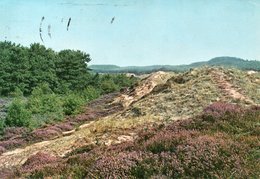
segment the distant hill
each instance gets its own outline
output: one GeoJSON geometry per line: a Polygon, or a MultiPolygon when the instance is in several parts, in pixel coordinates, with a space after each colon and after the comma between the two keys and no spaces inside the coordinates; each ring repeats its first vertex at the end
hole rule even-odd
{"type": "Polygon", "coordinates": [[[251,70],[260,71],[260,61],[252,60],[245,60],[240,58],[232,57],[217,57],[208,61],[202,62],[198,62],[192,63],[188,65],[162,65],[142,66],[130,66],[122,67],[114,65],[91,65],[89,68],[93,70],[94,72],[105,73],[148,73],[158,71],[170,71],[181,72],[189,70],[192,68],[204,66],[215,66],[232,67],[243,70],[251,70]]]}
{"type": "Polygon", "coordinates": [[[90,67],[91,69],[100,70],[105,70],[103,69],[110,70],[116,70],[122,68],[120,66],[114,65],[91,65],[90,67]]]}

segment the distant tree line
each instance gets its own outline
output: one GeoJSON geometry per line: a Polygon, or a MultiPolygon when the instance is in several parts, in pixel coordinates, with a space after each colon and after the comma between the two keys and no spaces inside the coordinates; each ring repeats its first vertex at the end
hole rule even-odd
{"type": "Polygon", "coordinates": [[[89,74],[87,67],[87,63],[91,60],[89,54],[80,51],[68,50],[63,50],[59,52],[56,52],[51,49],[48,49],[43,46],[39,44],[32,44],[29,48],[14,44],[10,42],[0,42],[0,95],[6,95],[18,88],[25,94],[30,94],[33,88],[37,87],[40,83],[48,83],[51,89],[55,91],[62,91],[62,89],[82,89],[86,86],[88,82],[89,74]]]}

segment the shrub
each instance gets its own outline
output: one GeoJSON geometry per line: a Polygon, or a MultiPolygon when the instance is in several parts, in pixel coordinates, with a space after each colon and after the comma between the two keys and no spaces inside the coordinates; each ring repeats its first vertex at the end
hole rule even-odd
{"type": "Polygon", "coordinates": [[[14,91],[10,93],[10,96],[18,98],[16,97],[23,97],[23,92],[19,89],[21,88],[16,87],[14,91]]]}
{"type": "Polygon", "coordinates": [[[103,90],[103,94],[105,94],[113,92],[119,90],[120,87],[116,84],[114,82],[112,79],[109,79],[102,81],[101,86],[100,85],[102,92],[103,90]]]}
{"type": "Polygon", "coordinates": [[[92,87],[94,86],[88,86],[88,87],[84,89],[81,93],[81,95],[85,101],[90,101],[95,99],[99,97],[101,93],[99,89],[97,88],[92,87]]]}
{"type": "Polygon", "coordinates": [[[46,121],[61,120],[63,117],[63,110],[61,98],[58,95],[54,94],[47,84],[43,84],[33,89],[32,94],[28,100],[28,108],[31,112],[32,113],[35,120],[41,122],[46,121]]]}
{"type": "Polygon", "coordinates": [[[4,131],[5,126],[5,122],[4,119],[0,118],[0,135],[2,135],[4,131]]]}
{"type": "Polygon", "coordinates": [[[69,115],[76,114],[80,112],[81,112],[82,106],[84,103],[83,99],[78,95],[76,94],[68,94],[63,100],[63,110],[65,114],[65,115],[69,115]]]}
{"type": "Polygon", "coordinates": [[[25,102],[19,99],[15,99],[8,108],[8,113],[5,122],[7,126],[27,127],[29,127],[31,124],[31,112],[26,109],[26,105],[25,102]]]}

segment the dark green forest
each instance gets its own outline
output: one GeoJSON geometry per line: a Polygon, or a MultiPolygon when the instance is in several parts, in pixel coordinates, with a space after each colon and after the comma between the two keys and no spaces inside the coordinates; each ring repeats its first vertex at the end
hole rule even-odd
{"type": "Polygon", "coordinates": [[[73,115],[81,112],[83,106],[90,101],[97,98],[102,95],[113,92],[118,91],[122,88],[132,86],[136,81],[135,77],[130,78],[123,74],[114,75],[108,74],[100,74],[91,72],[88,68],[88,64],[91,60],[90,55],[82,51],[64,50],[57,52],[37,43],[30,45],[30,47],[26,47],[5,41],[0,43],[0,104],[0,131],[7,127],[26,127],[33,128],[38,127],[44,124],[61,120],[67,115],[73,115]]]}

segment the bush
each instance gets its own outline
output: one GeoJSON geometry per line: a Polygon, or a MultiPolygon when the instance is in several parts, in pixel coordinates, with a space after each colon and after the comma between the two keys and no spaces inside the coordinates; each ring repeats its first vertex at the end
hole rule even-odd
{"type": "Polygon", "coordinates": [[[61,98],[58,95],[54,94],[47,84],[43,84],[33,89],[32,94],[28,100],[28,108],[31,112],[33,114],[33,118],[37,121],[41,123],[45,121],[50,121],[61,120],[63,117],[63,110],[61,98]]]}
{"type": "Polygon", "coordinates": [[[67,115],[71,115],[76,114],[80,112],[81,112],[82,106],[84,103],[83,99],[78,95],[76,94],[70,94],[66,96],[63,100],[63,110],[66,116],[67,115]]]}
{"type": "Polygon", "coordinates": [[[21,88],[16,87],[14,91],[10,93],[11,98],[12,97],[17,97],[15,98],[19,97],[23,97],[23,92],[19,89],[21,88]]]}
{"type": "Polygon", "coordinates": [[[108,80],[104,80],[101,84],[101,89],[103,92],[103,94],[109,93],[119,90],[120,87],[116,84],[114,82],[112,79],[106,79],[108,80]]]}
{"type": "Polygon", "coordinates": [[[81,95],[85,101],[90,101],[95,99],[98,98],[101,94],[100,90],[97,88],[92,87],[94,86],[89,86],[81,92],[81,95]]]}
{"type": "Polygon", "coordinates": [[[0,118],[0,135],[2,135],[5,127],[5,123],[4,119],[0,118]]]}
{"type": "Polygon", "coordinates": [[[7,116],[5,122],[7,126],[25,127],[29,127],[31,125],[32,119],[31,112],[26,109],[26,105],[25,102],[20,99],[15,99],[8,108],[8,111],[7,116]]]}

